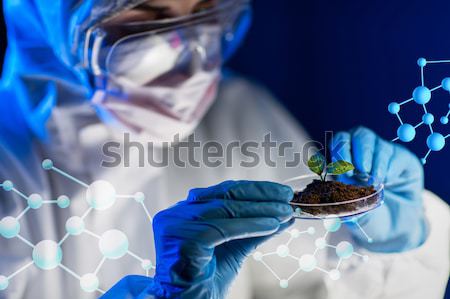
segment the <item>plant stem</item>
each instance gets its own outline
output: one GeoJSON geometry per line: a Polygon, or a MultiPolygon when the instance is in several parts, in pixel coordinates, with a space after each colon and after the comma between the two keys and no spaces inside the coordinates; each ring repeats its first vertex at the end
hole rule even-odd
{"type": "Polygon", "coordinates": [[[323,180],[325,183],[326,179],[328,172],[325,172],[323,180]]]}

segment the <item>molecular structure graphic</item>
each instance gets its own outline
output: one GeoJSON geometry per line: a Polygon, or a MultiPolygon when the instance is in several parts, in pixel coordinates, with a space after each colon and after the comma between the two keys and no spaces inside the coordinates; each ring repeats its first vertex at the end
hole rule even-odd
{"type": "Polygon", "coordinates": [[[368,243],[372,243],[373,241],[358,223],[358,216],[343,220],[331,214],[328,218],[322,219],[325,230],[325,234],[315,240],[315,251],[311,254],[304,254],[300,256],[293,255],[289,247],[293,240],[298,238],[303,234],[315,235],[316,231],[314,227],[310,227],[304,231],[300,231],[296,228],[285,231],[289,235],[289,239],[285,243],[278,246],[275,251],[264,253],[260,251],[253,252],[253,259],[263,265],[279,282],[280,288],[287,288],[290,280],[300,272],[309,272],[316,270],[326,273],[331,280],[338,280],[341,276],[339,269],[343,261],[355,256],[366,262],[370,259],[367,255],[362,255],[354,251],[353,245],[346,241],[339,242],[336,246],[327,243],[327,236],[331,233],[338,231],[341,227],[343,223],[351,223],[357,226],[361,232],[366,238],[368,243]],[[281,258],[289,258],[298,263],[298,268],[288,277],[280,277],[269,264],[264,261],[264,257],[277,256],[281,258]],[[317,253],[326,248],[331,248],[335,250],[336,254],[339,259],[335,268],[328,270],[322,268],[318,266],[317,253]]]}
{"type": "MultiPolygon", "coordinates": [[[[422,164],[426,164],[428,158],[432,151],[437,152],[442,150],[446,144],[446,139],[450,137],[450,134],[445,136],[440,133],[434,131],[433,124],[435,121],[435,115],[429,112],[426,105],[431,101],[432,93],[433,92],[440,89],[450,92],[450,77],[444,78],[439,86],[429,89],[425,84],[424,73],[424,69],[427,65],[431,64],[450,63],[450,60],[446,60],[428,61],[424,58],[419,58],[417,63],[421,71],[421,85],[415,88],[411,98],[400,103],[394,102],[389,104],[388,110],[391,114],[396,115],[400,123],[400,125],[397,131],[397,137],[393,141],[400,140],[407,143],[413,141],[416,136],[416,129],[423,125],[428,126],[430,133],[426,142],[429,151],[426,154],[421,160],[422,164]],[[402,106],[413,101],[422,106],[424,113],[422,117],[422,121],[415,125],[404,123],[399,113],[402,106]]],[[[443,115],[440,119],[441,124],[446,125],[449,123],[450,111],[450,101],[448,106],[449,110],[446,115],[443,115]]]]}
{"type": "Polygon", "coordinates": [[[85,198],[89,206],[82,216],[71,216],[65,223],[66,234],[59,241],[49,240],[43,240],[34,245],[20,234],[21,229],[19,220],[31,209],[37,210],[45,204],[56,204],[59,208],[64,209],[70,206],[70,199],[64,195],[59,196],[56,200],[45,200],[38,194],[25,195],[14,186],[13,182],[7,180],[0,184],[4,191],[16,193],[27,202],[27,207],[15,217],[7,216],[0,220],[0,235],[6,239],[17,238],[32,249],[32,260],[8,276],[0,275],[0,290],[7,289],[12,278],[33,265],[43,270],[51,270],[58,267],[70,274],[79,281],[81,289],[86,292],[104,292],[99,286],[99,279],[97,275],[106,260],[116,260],[128,254],[139,262],[143,270],[148,277],[150,270],[155,269],[154,264],[148,259],[144,259],[129,250],[129,242],[127,237],[122,231],[114,229],[108,230],[99,236],[85,227],[85,220],[93,210],[102,211],[112,207],[117,198],[133,199],[141,205],[149,221],[152,222],[152,218],[144,202],[145,198],[143,192],[138,192],[133,195],[122,195],[116,194],[116,190],[109,182],[101,180],[96,181],[89,185],[55,167],[51,160],[47,159],[42,162],[43,169],[55,171],[76,183],[86,188],[85,198]],[[80,275],[62,264],[63,252],[61,246],[69,237],[84,234],[92,235],[98,242],[98,247],[103,257],[93,272],[80,275]]]}

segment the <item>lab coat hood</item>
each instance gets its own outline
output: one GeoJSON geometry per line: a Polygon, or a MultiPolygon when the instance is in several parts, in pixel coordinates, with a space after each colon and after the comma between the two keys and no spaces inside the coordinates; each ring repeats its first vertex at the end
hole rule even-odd
{"type": "Polygon", "coordinates": [[[3,67],[3,73],[0,85],[0,91],[2,106],[9,109],[2,109],[0,121],[2,127],[22,134],[32,134],[42,138],[46,137],[45,124],[51,113],[52,108],[58,104],[67,104],[78,103],[90,97],[93,91],[88,74],[80,65],[78,54],[82,46],[87,29],[104,19],[125,9],[136,5],[146,0],[89,0],[85,1],[65,0],[4,0],[4,13],[7,30],[8,44],[3,67]]]}

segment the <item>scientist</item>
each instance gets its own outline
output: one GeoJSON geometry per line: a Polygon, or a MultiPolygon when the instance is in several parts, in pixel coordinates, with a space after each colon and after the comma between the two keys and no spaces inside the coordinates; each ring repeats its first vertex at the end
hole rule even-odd
{"type": "MultiPolygon", "coordinates": [[[[144,273],[131,257],[106,261],[98,274],[101,278],[100,288],[105,290],[104,298],[382,298],[442,298],[449,272],[449,208],[441,199],[423,189],[423,171],[418,159],[402,147],[382,140],[370,130],[363,128],[337,134],[332,144],[344,144],[335,155],[353,162],[359,173],[372,174],[386,184],[384,205],[360,219],[359,225],[374,239],[369,244],[356,225],[343,226],[335,235],[355,242],[370,258],[366,264],[357,259],[341,269],[341,280],[333,281],[318,271],[300,274],[293,278],[288,289],[282,289],[268,271],[246,259],[256,247],[292,225],[302,228],[322,225],[299,221],[293,224],[292,211],[288,203],[294,194],[290,187],[275,183],[306,172],[303,168],[290,169],[263,165],[254,168],[232,167],[141,167],[136,163],[129,167],[101,168],[102,145],[111,140],[122,142],[123,132],[132,132],[133,136],[158,143],[194,133],[197,139],[225,144],[235,141],[253,140],[269,132],[275,141],[294,141],[299,147],[308,140],[302,129],[266,90],[240,77],[222,72],[221,67],[237,48],[250,23],[250,4],[245,0],[22,0],[4,0],[4,13],[7,25],[8,43],[1,84],[0,153],[0,178],[10,180],[25,194],[37,193],[50,200],[64,194],[70,198],[70,206],[64,210],[50,204],[21,218],[21,235],[34,244],[44,239],[59,240],[65,233],[65,222],[70,216],[83,214],[88,206],[84,199],[85,189],[57,173],[41,169],[41,161],[49,157],[57,167],[87,183],[102,179],[111,182],[121,194],[145,193],[152,213],[155,248],[152,248],[150,223],[138,205],[125,199],[117,200],[114,207],[103,212],[95,211],[85,219],[85,226],[99,234],[113,228],[121,228],[130,240],[130,250],[157,263],[154,276],[125,276],[131,273],[144,273]]],[[[17,275],[8,287],[0,293],[0,298],[94,298],[102,294],[82,292],[76,276],[94,272],[101,258],[92,235],[70,236],[63,244],[63,264],[75,274],[70,275],[59,268],[44,272],[34,267],[17,275]]],[[[17,239],[0,238],[0,273],[12,273],[31,260],[30,249],[17,239]]],[[[2,192],[0,196],[0,218],[20,213],[28,204],[12,192],[2,192]]],[[[290,249],[297,252],[311,250],[310,241],[303,241],[290,249]]],[[[287,277],[295,270],[281,269],[280,277],[287,277]]],[[[332,255],[318,255],[321,263],[327,263],[332,255]]]]}

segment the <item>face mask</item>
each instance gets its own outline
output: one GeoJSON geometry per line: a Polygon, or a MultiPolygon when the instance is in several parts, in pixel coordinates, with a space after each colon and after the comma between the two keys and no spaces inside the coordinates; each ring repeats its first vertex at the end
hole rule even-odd
{"type": "Polygon", "coordinates": [[[202,72],[191,77],[176,89],[168,87],[142,88],[123,88],[127,95],[116,96],[101,90],[97,91],[92,101],[105,123],[121,127],[144,135],[156,143],[173,141],[175,135],[179,135],[181,139],[191,134],[194,130],[217,96],[217,88],[220,77],[220,71],[206,73],[202,72]]]}
{"type": "Polygon", "coordinates": [[[203,26],[191,28],[188,32],[181,33],[176,31],[157,36],[141,37],[117,46],[108,61],[110,72],[104,88],[99,89],[92,101],[101,116],[107,116],[104,120],[108,123],[119,124],[129,130],[147,135],[156,142],[171,141],[177,133],[181,138],[191,134],[215,99],[220,78],[220,30],[214,27],[203,26]]]}

